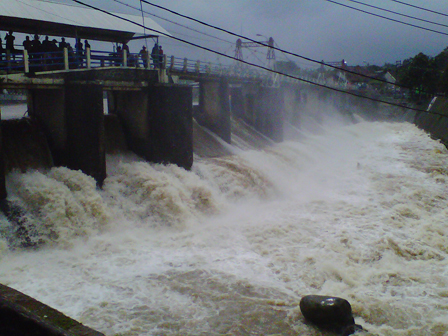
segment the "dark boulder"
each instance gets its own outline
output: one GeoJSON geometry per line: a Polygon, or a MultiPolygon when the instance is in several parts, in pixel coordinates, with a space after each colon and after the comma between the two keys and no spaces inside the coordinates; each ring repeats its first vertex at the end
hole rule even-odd
{"type": "Polygon", "coordinates": [[[363,330],[361,326],[355,324],[350,303],[344,299],[336,297],[315,295],[309,295],[302,298],[300,302],[300,308],[305,319],[324,329],[333,331],[341,335],[349,335],[354,333],[359,330],[363,330]]]}

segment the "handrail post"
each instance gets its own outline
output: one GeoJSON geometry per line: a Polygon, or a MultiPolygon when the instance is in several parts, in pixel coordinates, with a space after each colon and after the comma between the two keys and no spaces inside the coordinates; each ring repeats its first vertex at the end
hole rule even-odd
{"type": "Polygon", "coordinates": [[[123,66],[126,67],[127,67],[127,50],[123,50],[123,66]]]}
{"type": "Polygon", "coordinates": [[[174,64],[175,60],[174,56],[171,56],[170,64],[170,68],[169,68],[171,72],[174,68],[174,64]]]}
{"type": "Polygon", "coordinates": [[[212,71],[212,65],[210,61],[208,64],[207,71],[207,72],[209,75],[212,71]]]}
{"type": "Polygon", "coordinates": [[[24,73],[25,71],[25,73],[29,73],[29,59],[28,52],[25,48],[23,51],[24,73]]]}
{"type": "Polygon", "coordinates": [[[185,72],[187,72],[188,68],[188,59],[186,58],[184,58],[183,69],[182,71],[185,72]]]}
{"type": "Polygon", "coordinates": [[[87,69],[90,69],[91,67],[91,50],[90,48],[86,48],[85,53],[86,51],[86,63],[87,69]]]}
{"type": "Polygon", "coordinates": [[[66,47],[65,46],[63,50],[64,60],[64,70],[69,70],[69,61],[68,48],[66,47]]]}

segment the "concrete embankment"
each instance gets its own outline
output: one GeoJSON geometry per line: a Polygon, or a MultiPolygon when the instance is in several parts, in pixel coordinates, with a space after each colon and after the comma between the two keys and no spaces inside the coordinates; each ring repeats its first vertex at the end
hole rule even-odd
{"type": "Polygon", "coordinates": [[[17,336],[104,336],[104,334],[97,332],[66,316],[60,312],[20,292],[6,286],[0,284],[0,335],[17,336]]]}
{"type": "Polygon", "coordinates": [[[436,97],[430,102],[428,107],[427,112],[417,112],[415,117],[414,122],[418,127],[426,131],[430,134],[433,139],[438,139],[446,146],[448,146],[448,99],[441,97],[436,97]]]}

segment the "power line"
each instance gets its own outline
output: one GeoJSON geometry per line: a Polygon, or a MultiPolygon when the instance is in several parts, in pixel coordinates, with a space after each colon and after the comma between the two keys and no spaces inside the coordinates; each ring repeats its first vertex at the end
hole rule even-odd
{"type": "Polygon", "coordinates": [[[448,36],[448,33],[442,32],[428,28],[427,28],[409,23],[395,19],[390,18],[377,14],[366,11],[350,6],[331,0],[325,0],[325,1],[338,5],[358,11],[367,14],[374,16],[391,21],[413,27],[432,32],[439,34],[448,36]]]}
{"type": "MultiPolygon", "coordinates": [[[[248,65],[276,74],[293,79],[319,87],[331,90],[337,92],[346,94],[360,98],[389,105],[407,109],[420,112],[437,114],[438,115],[444,115],[440,113],[431,112],[424,110],[413,108],[408,107],[407,105],[392,103],[384,100],[361,95],[356,93],[347,91],[311,81],[264,67],[264,66],[259,65],[242,60],[236,60],[242,63],[248,65]]],[[[112,13],[100,8],[90,5],[78,0],[72,0],[72,1],[95,10],[100,11],[106,14],[117,18],[134,24],[143,28],[146,28],[141,24],[126,18],[120,17],[119,15],[112,13]]],[[[176,40],[196,47],[210,52],[221,56],[227,58],[235,60],[235,58],[222,53],[179,38],[172,36],[169,37],[176,40]]],[[[150,29],[156,33],[163,34],[163,33],[154,29],[150,29]]]]}
{"type": "Polygon", "coordinates": [[[417,17],[404,14],[400,13],[394,11],[379,7],[367,4],[359,1],[353,0],[346,0],[355,3],[372,8],[390,13],[401,16],[405,17],[424,22],[445,27],[448,27],[448,25],[443,24],[427,20],[423,19],[417,17]]]}
{"type": "Polygon", "coordinates": [[[173,14],[187,19],[201,24],[214,29],[224,32],[233,36],[247,40],[260,45],[274,49],[286,54],[306,60],[310,62],[316,63],[320,65],[324,65],[331,68],[365,78],[378,81],[384,83],[407,89],[410,89],[407,86],[390,82],[386,80],[373,77],[363,74],[358,73],[345,68],[338,67],[331,64],[328,64],[303,56],[281,49],[275,46],[270,46],[262,42],[257,41],[247,37],[213,25],[207,23],[202,21],[188,16],[174,11],[165,7],[151,3],[146,0],[140,0],[143,2],[154,7],[164,10],[173,14]]]}
{"type": "Polygon", "coordinates": [[[324,65],[328,67],[362,77],[379,81],[388,84],[390,84],[408,89],[408,87],[398,84],[393,83],[366,75],[355,72],[348,69],[339,67],[329,64],[324,63],[304,56],[299,55],[295,53],[281,49],[275,46],[270,46],[262,42],[260,42],[250,38],[210,24],[202,21],[179,13],[159,5],[154,4],[149,2],[145,0],[140,0],[145,3],[152,6],[169,12],[173,14],[187,19],[201,24],[206,26],[226,33],[230,35],[250,41],[266,47],[269,47],[280,52],[296,57],[300,58],[307,61],[321,65],[324,65]]]}
{"type": "MultiPolygon", "coordinates": [[[[206,33],[181,24],[174,21],[170,20],[149,12],[143,10],[143,7],[140,9],[134,6],[125,3],[119,0],[112,0],[118,3],[128,7],[139,11],[141,10],[143,16],[143,13],[150,15],[157,18],[173,24],[177,25],[181,27],[204,35],[227,43],[234,44],[234,43],[206,33]]],[[[145,1],[140,0],[140,4],[141,3],[145,1]]],[[[143,23],[144,25],[144,20],[143,23]]],[[[183,35],[186,36],[188,35],[183,35]]]]}
{"type": "Polygon", "coordinates": [[[392,0],[390,1],[395,2],[404,5],[419,9],[425,11],[440,15],[448,17],[448,14],[443,13],[432,10],[417,6],[401,1],[396,0],[392,0]]]}

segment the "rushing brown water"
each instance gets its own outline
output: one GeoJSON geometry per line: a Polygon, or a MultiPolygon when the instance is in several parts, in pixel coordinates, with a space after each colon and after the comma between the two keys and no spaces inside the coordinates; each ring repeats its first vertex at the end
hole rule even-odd
{"type": "MultiPolygon", "coordinates": [[[[151,165],[131,156],[108,157],[108,175],[103,190],[96,190],[94,180],[79,172],[58,167],[46,172],[13,173],[8,176],[9,197],[26,209],[29,223],[37,227],[37,237],[47,241],[46,246],[36,251],[9,250],[4,239],[0,254],[0,281],[60,310],[83,323],[108,335],[329,335],[304,322],[298,306],[301,297],[308,294],[334,295],[346,298],[352,305],[356,322],[368,330],[364,335],[448,335],[448,213],[448,151],[410,123],[362,122],[350,125],[329,122],[313,134],[301,131],[301,141],[289,141],[263,149],[228,148],[234,155],[211,159],[197,159],[191,172],[173,166],[151,165]]],[[[10,236],[9,223],[2,219],[3,236],[10,236]]]]}

